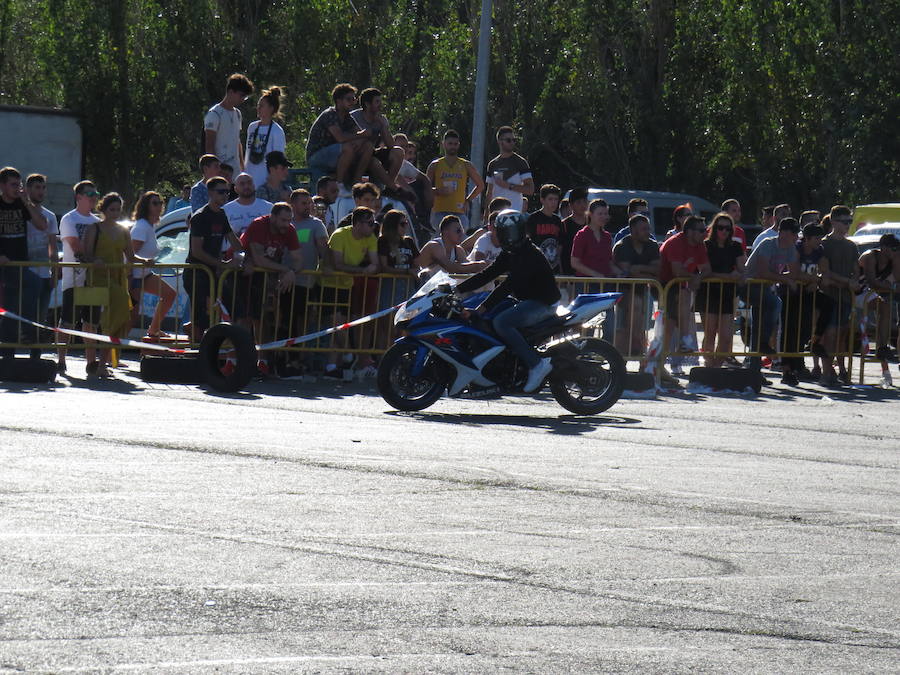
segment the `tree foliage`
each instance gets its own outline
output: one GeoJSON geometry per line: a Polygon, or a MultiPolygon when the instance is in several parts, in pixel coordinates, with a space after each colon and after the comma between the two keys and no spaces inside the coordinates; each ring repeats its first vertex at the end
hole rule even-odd
{"type": "MultiPolygon", "coordinates": [[[[785,200],[801,207],[897,199],[900,176],[900,54],[893,41],[900,23],[900,0],[558,0],[553,3],[495,0],[488,126],[512,123],[519,131],[540,183],[681,190],[709,197],[737,196],[750,204],[785,200]]],[[[193,175],[204,110],[221,97],[226,75],[245,71],[259,87],[277,84],[287,88],[286,121],[290,157],[301,164],[307,130],[337,81],[383,89],[393,126],[420,141],[424,158],[437,154],[440,132],[452,126],[467,136],[471,130],[480,1],[469,0],[0,0],[0,103],[66,107],[82,116],[88,174],[103,186],[134,194],[137,190],[180,183],[193,175]]],[[[244,118],[254,119],[251,99],[244,118]]]]}

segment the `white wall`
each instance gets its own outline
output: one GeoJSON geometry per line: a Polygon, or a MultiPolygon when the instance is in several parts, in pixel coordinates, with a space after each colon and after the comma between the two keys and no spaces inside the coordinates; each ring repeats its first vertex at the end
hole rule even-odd
{"type": "Polygon", "coordinates": [[[29,173],[42,173],[48,176],[48,192],[45,206],[59,215],[73,208],[72,186],[82,179],[82,131],[75,116],[59,114],[44,114],[35,109],[0,109],[0,165],[16,167],[22,174],[23,180],[29,173]]]}

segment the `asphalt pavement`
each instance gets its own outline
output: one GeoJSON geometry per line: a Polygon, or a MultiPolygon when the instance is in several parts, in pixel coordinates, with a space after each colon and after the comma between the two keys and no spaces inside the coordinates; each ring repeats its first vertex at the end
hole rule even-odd
{"type": "Polygon", "coordinates": [[[142,383],[133,372],[120,372],[114,381],[86,381],[79,361],[72,360],[73,375],[54,386],[0,385],[0,672],[292,673],[301,672],[900,672],[900,421],[898,392],[873,388],[767,387],[760,396],[679,394],[620,402],[601,417],[570,416],[548,396],[487,401],[442,400],[422,413],[396,413],[377,396],[372,382],[260,382],[243,394],[215,395],[193,386],[142,383]]]}

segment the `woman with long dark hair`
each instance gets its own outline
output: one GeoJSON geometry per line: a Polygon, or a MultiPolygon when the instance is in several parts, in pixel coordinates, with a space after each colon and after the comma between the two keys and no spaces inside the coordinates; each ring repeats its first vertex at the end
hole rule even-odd
{"type": "MultiPolygon", "coordinates": [[[[725,212],[720,212],[713,219],[708,231],[705,243],[712,272],[698,290],[695,306],[700,312],[703,319],[704,332],[702,352],[726,354],[732,351],[733,339],[736,282],[744,276],[746,257],[739,241],[734,239],[734,224],[731,217],[725,212]]],[[[708,367],[720,367],[725,360],[725,356],[718,355],[705,357],[705,362],[708,367]]]]}

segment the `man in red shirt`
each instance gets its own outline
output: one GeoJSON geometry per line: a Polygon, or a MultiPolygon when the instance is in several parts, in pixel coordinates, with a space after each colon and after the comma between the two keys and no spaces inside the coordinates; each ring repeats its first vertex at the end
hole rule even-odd
{"type": "MultiPolygon", "coordinates": [[[[671,337],[677,328],[682,337],[691,333],[690,328],[693,318],[692,295],[699,287],[701,280],[710,274],[710,266],[704,240],[706,232],[706,226],[702,217],[690,216],[684,223],[682,232],[677,234],[666,241],[660,249],[660,279],[664,286],[674,278],[688,278],[687,282],[676,284],[669,289],[666,298],[666,345],[670,344],[671,337]]],[[[685,342],[683,337],[679,348],[683,351],[694,351],[695,347],[685,342]]]]}
{"type": "Polygon", "coordinates": [[[596,199],[591,202],[588,210],[589,216],[588,223],[575,234],[572,246],[571,265],[577,276],[603,278],[615,277],[620,276],[621,272],[614,262],[612,252],[612,235],[604,228],[610,219],[608,206],[604,199],[596,199]]]}
{"type": "MultiPolygon", "coordinates": [[[[295,275],[302,269],[303,263],[298,237],[292,222],[292,209],[288,203],[280,202],[273,205],[271,213],[253,220],[241,236],[240,240],[251,261],[255,271],[250,284],[251,317],[258,340],[264,342],[263,332],[274,335],[277,324],[291,324],[290,310],[293,306],[292,294],[295,287],[295,275]],[[281,302],[276,301],[280,295],[281,302]]],[[[258,367],[260,374],[266,376],[270,374],[267,353],[260,353],[258,367]]]]}

